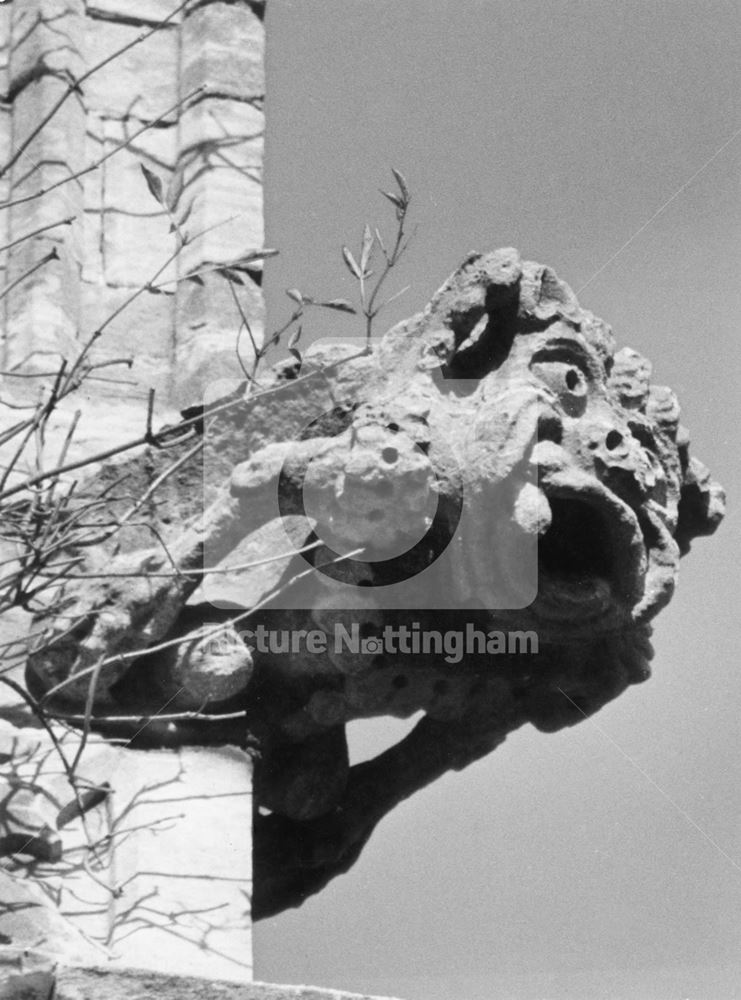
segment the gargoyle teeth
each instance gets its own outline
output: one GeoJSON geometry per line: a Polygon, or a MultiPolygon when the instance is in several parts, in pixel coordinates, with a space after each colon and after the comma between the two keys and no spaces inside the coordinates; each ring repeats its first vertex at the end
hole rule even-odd
{"type": "Polygon", "coordinates": [[[516,498],[513,512],[513,516],[516,523],[526,534],[541,536],[546,532],[552,521],[551,509],[545,494],[534,483],[526,483],[521,489],[516,498]]]}

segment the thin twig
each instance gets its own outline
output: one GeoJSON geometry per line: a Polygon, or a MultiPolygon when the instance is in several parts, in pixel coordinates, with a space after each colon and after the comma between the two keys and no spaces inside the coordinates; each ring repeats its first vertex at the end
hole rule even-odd
{"type": "MultiPolygon", "coordinates": [[[[309,552],[320,547],[323,543],[319,539],[301,548],[281,553],[261,559],[224,567],[211,567],[170,573],[145,571],[141,570],[130,572],[123,572],[109,571],[101,573],[81,573],[68,578],[71,580],[129,578],[140,578],[146,576],[147,579],[158,578],[170,579],[175,578],[220,575],[236,572],[242,572],[309,552]]],[[[34,575],[42,577],[46,574],[40,571],[34,575]]],[[[53,564],[46,567],[50,569],[56,568],[53,564]]]]}
{"type": "MultiPolygon", "coordinates": [[[[0,252],[6,251],[45,232],[63,225],[68,225],[75,221],[75,216],[69,216],[57,222],[40,227],[22,236],[3,246],[0,246],[0,252]]],[[[10,207],[7,203],[3,203],[0,207],[5,208],[10,207]]]]}
{"type": "Polygon", "coordinates": [[[150,387],[148,395],[145,438],[148,444],[154,444],[154,439],[152,427],[155,398],[155,389],[150,387]]]}
{"type": "MultiPolygon", "coordinates": [[[[115,723],[120,723],[146,726],[153,721],[170,722],[193,720],[208,722],[221,722],[243,718],[247,716],[247,711],[238,711],[220,714],[208,714],[192,710],[169,714],[162,713],[155,715],[96,715],[94,721],[97,725],[115,723]]],[[[85,715],[63,713],[55,711],[54,716],[55,721],[65,722],[76,727],[84,723],[85,715]]]]}
{"type": "Polygon", "coordinates": [[[58,260],[59,256],[56,247],[53,247],[51,251],[30,267],[26,271],[4,287],[0,292],[0,301],[8,296],[15,288],[38,270],[53,260],[58,260]]]}

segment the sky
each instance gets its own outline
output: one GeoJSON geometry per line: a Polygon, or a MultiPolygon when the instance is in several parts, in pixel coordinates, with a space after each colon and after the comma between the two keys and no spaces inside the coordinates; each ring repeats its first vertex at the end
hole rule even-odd
{"type": "MultiPolygon", "coordinates": [[[[286,287],[321,296],[351,295],[354,289],[339,257],[342,243],[358,244],[366,219],[391,233],[394,217],[377,190],[392,183],[390,166],[403,170],[412,191],[415,238],[390,290],[411,286],[378,321],[383,328],[420,309],[468,251],[515,245],[527,257],[549,265],[578,292],[581,304],[611,322],[618,340],[653,359],[655,380],[677,390],[696,453],[728,489],[728,516],[714,539],[698,539],[682,567],[677,595],[655,623],[653,677],[575,728],[549,735],[522,728],[488,758],[423,790],[381,823],[356,866],[299,909],[256,925],[256,976],[267,981],[308,983],[417,1000],[730,1000],[741,996],[741,852],[738,597],[739,525],[739,348],[741,232],[741,22],[736,0],[637,2],[627,0],[269,0],[265,240],[282,252],[265,266],[269,322],[276,327],[287,314],[286,287]]],[[[400,737],[409,724],[385,720],[350,727],[354,760],[364,759],[400,737]]],[[[321,316],[307,324],[305,337],[361,335],[354,318],[321,316]]]]}

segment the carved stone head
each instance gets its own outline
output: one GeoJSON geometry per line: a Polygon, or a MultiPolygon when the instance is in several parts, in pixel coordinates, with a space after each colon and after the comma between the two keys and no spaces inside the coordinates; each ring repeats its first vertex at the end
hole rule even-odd
{"type": "MultiPolygon", "coordinates": [[[[256,816],[256,914],[294,904],[351,864],[380,817],[402,799],[449,768],[460,768],[490,750],[526,721],[547,732],[574,724],[650,674],[650,621],[672,596],[680,559],[696,536],[712,533],[723,515],[723,492],[693,457],[672,390],[652,384],[650,363],[630,348],[617,351],[610,327],[580,306],[571,290],[550,270],[507,249],[468,257],[421,313],[391,329],[372,351],[355,342],[314,344],[301,363],[284,363],[248,398],[242,389],[207,412],[204,466],[161,489],[154,526],[168,550],[133,544],[126,555],[100,557],[108,569],[143,570],[135,584],[70,582],[45,621],[47,636],[29,662],[29,679],[39,688],[82,703],[96,662],[99,716],[156,710],[163,703],[204,716],[146,728],[150,740],[199,742],[243,739],[246,728],[257,742],[256,801],[269,814],[256,816]],[[350,769],[343,727],[352,719],[380,715],[409,716],[421,710],[425,716],[408,737],[375,760],[350,769]]],[[[148,458],[150,480],[176,451],[148,458]]]]}

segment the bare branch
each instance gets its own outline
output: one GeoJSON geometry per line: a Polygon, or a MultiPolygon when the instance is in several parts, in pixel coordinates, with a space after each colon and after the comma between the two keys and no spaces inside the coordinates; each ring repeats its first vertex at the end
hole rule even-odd
{"type": "MultiPolygon", "coordinates": [[[[61,226],[71,224],[74,220],[76,216],[70,216],[56,222],[38,228],[22,236],[3,246],[0,246],[0,252],[6,251],[43,233],[61,226]]],[[[8,203],[3,203],[0,207],[5,208],[10,207],[8,203]]]]}
{"type": "Polygon", "coordinates": [[[51,251],[30,267],[22,274],[3,288],[0,292],[0,300],[4,299],[8,295],[19,285],[23,283],[31,275],[51,261],[59,259],[59,256],[56,247],[53,247],[51,251]]]}

